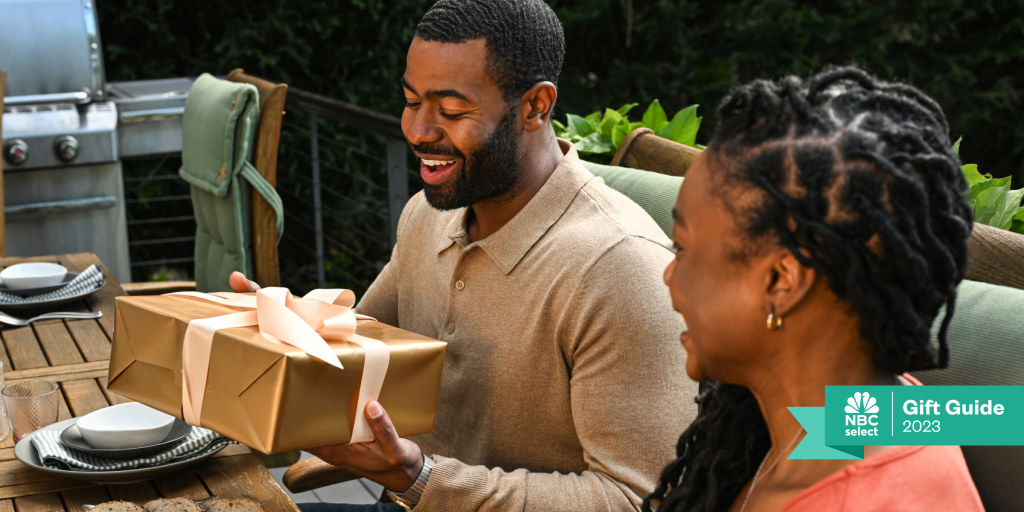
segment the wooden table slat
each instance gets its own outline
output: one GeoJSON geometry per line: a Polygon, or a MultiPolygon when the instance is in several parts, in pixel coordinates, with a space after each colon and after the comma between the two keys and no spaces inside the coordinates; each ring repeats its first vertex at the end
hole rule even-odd
{"type": "Polygon", "coordinates": [[[195,500],[209,497],[210,495],[203,482],[193,473],[180,472],[153,482],[161,496],[170,497],[175,497],[180,496],[195,500]]]}
{"type": "Polygon", "coordinates": [[[44,494],[37,494],[15,498],[15,507],[19,510],[62,510],[64,507],[59,495],[55,493],[46,493],[44,494]]]}
{"type": "Polygon", "coordinates": [[[4,328],[2,335],[10,360],[10,366],[5,366],[5,370],[17,370],[33,368],[42,368],[50,366],[38,340],[31,326],[4,328]]]}
{"type": "Polygon", "coordinates": [[[33,326],[40,344],[51,366],[60,366],[84,362],[81,352],[70,334],[66,325],[62,320],[55,319],[35,322],[33,326]]]}
{"type": "Polygon", "coordinates": [[[67,400],[63,393],[58,400],[58,415],[57,422],[67,420],[73,417],[67,400]]]}
{"type": "Polygon", "coordinates": [[[104,312],[104,316],[99,319],[82,319],[66,321],[68,331],[75,341],[82,356],[89,361],[108,361],[110,357],[111,344],[110,335],[101,323],[109,316],[113,322],[114,312],[104,312]]]}
{"type": "Polygon", "coordinates": [[[63,384],[63,388],[70,412],[72,413],[71,417],[83,416],[91,412],[110,406],[95,379],[66,380],[63,384]]]}
{"type": "Polygon", "coordinates": [[[45,367],[22,370],[4,371],[4,378],[7,383],[22,380],[38,379],[43,378],[60,382],[84,378],[93,378],[106,377],[108,373],[109,361],[92,361],[65,365],[57,367],[45,367]]]}
{"type": "Polygon", "coordinates": [[[42,472],[25,466],[20,461],[14,460],[0,462],[0,499],[16,497],[47,492],[51,492],[82,487],[96,486],[94,484],[79,480],[70,479],[42,472]]]}
{"type": "Polygon", "coordinates": [[[270,473],[254,455],[249,457],[228,457],[211,459],[210,463],[203,466],[200,470],[200,474],[212,493],[224,498],[232,498],[247,497],[258,502],[267,510],[287,510],[298,512],[298,508],[287,495],[283,494],[270,473]]]}

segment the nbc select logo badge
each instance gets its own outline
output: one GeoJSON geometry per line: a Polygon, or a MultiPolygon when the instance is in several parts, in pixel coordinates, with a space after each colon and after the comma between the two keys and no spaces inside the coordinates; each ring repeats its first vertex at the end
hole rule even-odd
{"type": "Polygon", "coordinates": [[[878,437],[878,415],[879,409],[876,398],[872,396],[867,392],[857,392],[847,399],[845,410],[845,437],[878,437]]]}
{"type": "Polygon", "coordinates": [[[930,386],[825,386],[824,407],[790,407],[790,411],[808,433],[789,458],[818,459],[864,458],[864,446],[1024,446],[1024,386],[981,386],[975,385],[953,386],[938,385],[930,386]]]}

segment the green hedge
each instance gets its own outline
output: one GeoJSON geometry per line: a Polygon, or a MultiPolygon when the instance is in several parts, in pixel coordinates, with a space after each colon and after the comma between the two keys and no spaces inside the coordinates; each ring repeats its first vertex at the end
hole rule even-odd
{"type": "MultiPolygon", "coordinates": [[[[856,63],[877,74],[911,82],[935,97],[948,113],[953,139],[963,135],[962,157],[999,177],[1016,172],[1024,179],[1024,138],[1017,118],[1024,100],[1024,1],[850,0],[820,1],[773,0],[726,2],[714,1],[550,0],[566,27],[568,54],[560,90],[558,118],[567,112],[584,113],[631,102],[646,104],[657,97],[669,112],[699,103],[706,127],[714,126],[713,108],[733,84],[754,78],[815,71],[827,63],[856,63]]],[[[196,75],[204,71],[224,73],[239,65],[251,73],[384,112],[400,113],[402,98],[398,81],[415,24],[431,0],[353,0],[349,2],[260,0],[203,2],[195,0],[98,0],[108,80],[196,75]]],[[[706,128],[697,138],[702,143],[710,130],[706,128]]]]}

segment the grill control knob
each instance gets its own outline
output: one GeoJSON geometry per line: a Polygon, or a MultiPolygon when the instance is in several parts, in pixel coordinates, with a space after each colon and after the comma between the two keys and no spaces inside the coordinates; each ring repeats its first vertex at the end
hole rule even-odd
{"type": "Polygon", "coordinates": [[[19,165],[27,161],[29,154],[29,146],[23,139],[13,139],[4,149],[4,157],[11,165],[19,165]]]}
{"type": "Polygon", "coordinates": [[[69,162],[78,156],[79,143],[73,136],[66,135],[56,139],[54,143],[54,152],[58,158],[65,162],[69,162]]]}

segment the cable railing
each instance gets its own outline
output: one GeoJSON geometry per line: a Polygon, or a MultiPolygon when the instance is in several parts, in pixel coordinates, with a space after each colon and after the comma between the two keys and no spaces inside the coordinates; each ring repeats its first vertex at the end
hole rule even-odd
{"type": "MultiPolygon", "coordinates": [[[[411,157],[397,118],[292,87],[288,93],[278,161],[277,189],[285,208],[284,234],[279,246],[282,284],[298,294],[313,288],[333,287],[348,288],[361,295],[390,258],[399,215],[410,195],[411,157]]],[[[125,183],[133,280],[174,279],[192,278],[195,224],[187,186],[177,176],[181,155],[164,156],[153,170],[146,167],[146,162],[125,162],[125,183]]]]}

